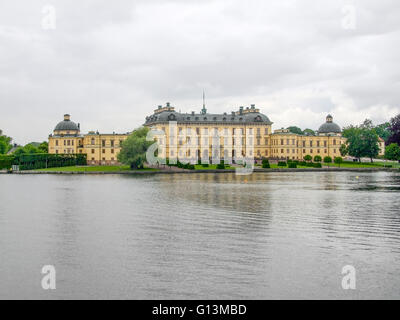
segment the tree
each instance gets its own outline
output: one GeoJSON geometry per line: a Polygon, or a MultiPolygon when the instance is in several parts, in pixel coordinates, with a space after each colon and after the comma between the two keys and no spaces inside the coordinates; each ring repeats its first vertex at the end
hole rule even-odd
{"type": "Polygon", "coordinates": [[[386,144],[389,145],[392,143],[398,143],[396,144],[400,145],[400,114],[390,120],[390,124],[389,129],[391,133],[391,134],[388,139],[387,138],[386,144]]]}
{"type": "Polygon", "coordinates": [[[335,157],[334,160],[335,163],[339,165],[339,168],[342,162],[343,164],[343,158],[341,157],[335,157]]]}
{"type": "Polygon", "coordinates": [[[0,154],[7,154],[8,151],[11,150],[12,146],[11,143],[12,139],[11,138],[4,135],[3,134],[2,130],[0,130],[0,154]]]}
{"type": "Polygon", "coordinates": [[[342,144],[340,147],[339,151],[342,157],[345,157],[348,153],[348,146],[346,144],[342,144]]]}
{"type": "Polygon", "coordinates": [[[379,152],[378,136],[374,129],[371,121],[367,119],[364,123],[359,126],[349,126],[343,130],[343,136],[347,138],[347,146],[349,155],[355,157],[360,161],[361,157],[369,157],[373,162],[373,158],[377,156],[379,152]]]}
{"type": "Polygon", "coordinates": [[[379,125],[378,125],[374,128],[377,135],[381,138],[386,142],[391,135],[390,127],[390,123],[388,122],[386,122],[379,125]]]}
{"type": "Polygon", "coordinates": [[[332,163],[332,158],[329,156],[325,156],[323,160],[324,163],[332,163]]]}
{"type": "Polygon", "coordinates": [[[312,160],[312,156],[310,155],[306,155],[305,157],[304,155],[304,160],[307,161],[311,161],[312,160]]]}
{"type": "Polygon", "coordinates": [[[322,157],[318,155],[317,155],[315,156],[314,157],[314,162],[321,162],[322,161],[322,157]]]}
{"type": "Polygon", "coordinates": [[[304,130],[303,133],[303,134],[308,135],[315,136],[315,131],[311,129],[308,128],[304,130]]]}
{"type": "Polygon", "coordinates": [[[129,165],[133,169],[138,169],[143,168],[144,163],[146,159],[146,152],[150,146],[155,142],[151,141],[146,141],[146,137],[149,130],[147,127],[141,127],[133,132],[122,144],[121,150],[117,157],[119,162],[129,165]]]}
{"type": "Polygon", "coordinates": [[[45,141],[41,143],[38,147],[39,152],[42,153],[48,153],[48,142],[45,141]]]}
{"type": "Polygon", "coordinates": [[[391,143],[390,145],[385,148],[385,158],[389,160],[400,160],[400,149],[399,145],[395,143],[391,143]]]}
{"type": "Polygon", "coordinates": [[[293,133],[301,135],[303,134],[303,132],[299,127],[295,126],[291,126],[287,128],[291,133],[293,133]]]}

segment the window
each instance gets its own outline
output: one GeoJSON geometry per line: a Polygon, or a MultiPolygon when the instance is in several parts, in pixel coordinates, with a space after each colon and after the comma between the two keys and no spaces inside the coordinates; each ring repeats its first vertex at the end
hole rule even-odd
{"type": "Polygon", "coordinates": [[[269,139],[265,138],[265,145],[268,145],[268,140],[269,139]]]}
{"type": "Polygon", "coordinates": [[[106,143],[106,140],[102,140],[102,147],[105,147],[106,143]]]}
{"type": "Polygon", "coordinates": [[[333,140],[333,145],[336,145],[336,139],[333,140]]]}
{"type": "Polygon", "coordinates": [[[317,147],[320,147],[320,141],[317,141],[317,147]]]}
{"type": "Polygon", "coordinates": [[[114,149],[111,149],[111,153],[114,154],[114,149]]]}
{"type": "Polygon", "coordinates": [[[91,149],[91,153],[94,154],[95,153],[95,149],[91,149]]]}
{"type": "Polygon", "coordinates": [[[281,139],[281,145],[285,144],[284,143],[284,139],[281,139]]]}
{"type": "Polygon", "coordinates": [[[64,146],[66,146],[66,140],[64,140],[64,146]]]}
{"type": "Polygon", "coordinates": [[[324,141],[324,147],[327,147],[327,141],[324,141]]]}
{"type": "Polygon", "coordinates": [[[305,142],[305,141],[302,142],[303,146],[304,148],[306,143],[305,142]]]}
{"type": "Polygon", "coordinates": [[[111,140],[110,143],[111,143],[111,147],[114,147],[114,140],[111,140]]]}
{"type": "Polygon", "coordinates": [[[313,145],[313,141],[311,139],[310,143],[310,147],[314,146],[313,145]]]}
{"type": "Polygon", "coordinates": [[[91,138],[91,145],[94,145],[95,143],[95,139],[93,138],[91,138]]]}
{"type": "Polygon", "coordinates": [[[258,128],[257,129],[257,135],[260,135],[260,130],[262,129],[258,128]]]}
{"type": "Polygon", "coordinates": [[[287,139],[286,142],[287,145],[289,145],[289,139],[287,139]]]}
{"type": "Polygon", "coordinates": [[[260,140],[261,139],[257,138],[257,145],[260,145],[260,140]]]}
{"type": "Polygon", "coordinates": [[[292,144],[295,145],[295,139],[292,139],[292,144]]]}
{"type": "Polygon", "coordinates": [[[196,134],[199,135],[200,133],[200,128],[196,128],[196,134]]]}
{"type": "Polygon", "coordinates": [[[251,128],[249,128],[249,134],[252,135],[253,133],[253,129],[251,128]]]}
{"type": "Polygon", "coordinates": [[[281,149],[281,153],[283,154],[284,153],[284,149],[281,149]]]}
{"type": "Polygon", "coordinates": [[[265,133],[267,136],[268,132],[268,128],[265,128],[265,133]]]}
{"type": "Polygon", "coordinates": [[[58,150],[56,150],[56,154],[58,154],[58,150]]]}
{"type": "Polygon", "coordinates": [[[60,145],[59,144],[58,140],[56,140],[55,143],[56,146],[60,145]]]}
{"type": "Polygon", "coordinates": [[[102,153],[105,154],[105,149],[102,149],[102,153]]]}

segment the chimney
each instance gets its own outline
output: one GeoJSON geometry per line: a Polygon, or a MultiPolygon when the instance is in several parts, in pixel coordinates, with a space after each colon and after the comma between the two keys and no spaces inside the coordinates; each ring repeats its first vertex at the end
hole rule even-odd
{"type": "Polygon", "coordinates": [[[70,121],[70,115],[69,114],[65,114],[64,117],[64,121],[70,121]]]}
{"type": "Polygon", "coordinates": [[[251,104],[251,109],[255,109],[255,104],[251,104]]]}

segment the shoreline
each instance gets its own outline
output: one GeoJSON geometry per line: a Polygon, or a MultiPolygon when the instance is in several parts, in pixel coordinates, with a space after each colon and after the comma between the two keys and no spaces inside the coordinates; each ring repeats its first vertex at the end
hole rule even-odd
{"type": "MultiPolygon", "coordinates": [[[[0,171],[0,174],[23,175],[60,175],[108,175],[112,174],[125,175],[137,175],[170,174],[185,174],[208,173],[235,173],[235,170],[231,169],[225,170],[218,170],[210,169],[208,170],[188,170],[176,171],[172,170],[146,171],[75,171],[41,171],[31,170],[14,172],[10,173],[5,171],[0,171]]],[[[400,168],[378,168],[373,168],[284,168],[273,168],[267,169],[259,168],[255,168],[252,173],[287,172],[400,172],[400,168]]]]}

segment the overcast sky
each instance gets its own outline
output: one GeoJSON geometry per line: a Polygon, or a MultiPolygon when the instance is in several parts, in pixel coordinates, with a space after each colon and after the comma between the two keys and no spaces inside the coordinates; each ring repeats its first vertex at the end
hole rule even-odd
{"type": "Polygon", "coordinates": [[[323,0],[281,0],[277,1],[255,0],[194,1],[184,0],[153,1],[103,0],[0,0],[0,129],[20,143],[45,140],[65,113],[70,113],[73,121],[81,123],[82,132],[97,130],[101,132],[128,132],[144,123],[145,116],[150,115],[157,105],[169,102],[183,113],[201,109],[203,88],[206,94],[208,112],[219,113],[236,110],[242,105],[256,104],[274,123],[273,129],[292,125],[317,129],[329,112],[339,125],[358,124],[368,117],[375,123],[381,123],[400,112],[400,2],[396,0],[323,0]]]}

